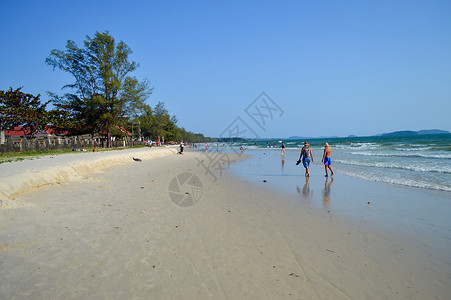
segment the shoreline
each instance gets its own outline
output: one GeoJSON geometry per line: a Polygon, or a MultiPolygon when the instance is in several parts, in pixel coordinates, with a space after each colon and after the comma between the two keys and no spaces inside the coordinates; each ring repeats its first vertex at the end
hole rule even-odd
{"type": "Polygon", "coordinates": [[[231,168],[231,173],[239,178],[256,184],[260,187],[263,180],[268,181],[263,185],[284,194],[286,198],[295,197],[296,201],[307,202],[320,213],[334,214],[355,223],[363,223],[377,230],[396,233],[398,237],[415,242],[411,244],[421,248],[431,248],[443,257],[450,259],[448,252],[451,245],[451,221],[448,217],[451,211],[450,193],[445,191],[432,190],[378,182],[357,178],[341,173],[339,169],[334,169],[335,173],[333,177],[324,177],[324,167],[316,163],[311,165],[311,178],[304,177],[304,168],[295,164],[295,157],[287,155],[285,162],[281,167],[281,156],[276,153],[251,152],[254,156],[249,160],[235,164],[231,168]]]}
{"type": "MultiPolygon", "coordinates": [[[[100,172],[89,173],[85,181],[68,181],[21,195],[18,200],[31,205],[27,207],[0,211],[1,222],[0,235],[0,261],[4,267],[0,271],[0,296],[7,298],[15,297],[56,298],[68,297],[83,298],[215,298],[250,298],[254,299],[287,298],[323,299],[329,297],[340,299],[383,299],[431,298],[446,299],[451,293],[449,285],[450,265],[405,244],[389,233],[342,218],[337,214],[318,210],[315,204],[273,189],[261,182],[247,181],[235,176],[231,169],[215,180],[199,163],[209,158],[200,152],[186,151],[184,155],[171,155],[134,164],[119,164],[100,172]],[[170,196],[171,191],[182,196],[195,192],[192,186],[201,187],[202,192],[193,205],[185,207],[178,206],[170,196]],[[171,186],[176,178],[180,184],[186,173],[193,174],[199,179],[198,183],[176,191],[171,186]]],[[[243,159],[234,165],[251,161],[243,159]]]]}

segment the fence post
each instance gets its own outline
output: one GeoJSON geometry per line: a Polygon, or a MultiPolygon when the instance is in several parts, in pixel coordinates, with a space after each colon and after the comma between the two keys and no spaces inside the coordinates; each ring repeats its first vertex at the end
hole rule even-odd
{"type": "Polygon", "coordinates": [[[46,137],[44,143],[45,147],[44,147],[47,151],[51,149],[50,142],[50,141],[49,137],[46,137]]]}
{"type": "Polygon", "coordinates": [[[30,149],[30,143],[26,137],[25,139],[23,139],[21,143],[22,147],[22,149],[20,150],[25,151],[29,151],[30,149]]]}
{"type": "Polygon", "coordinates": [[[34,147],[34,149],[32,150],[39,151],[41,146],[39,140],[36,138],[34,138],[34,143],[33,141],[34,147]]]}
{"type": "Polygon", "coordinates": [[[11,137],[9,135],[7,138],[7,144],[8,148],[7,152],[15,152],[14,143],[11,137]]]}

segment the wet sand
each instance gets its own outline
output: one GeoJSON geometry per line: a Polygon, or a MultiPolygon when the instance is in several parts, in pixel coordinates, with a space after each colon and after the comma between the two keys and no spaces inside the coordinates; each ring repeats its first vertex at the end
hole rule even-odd
{"type": "Polygon", "coordinates": [[[245,180],[258,183],[266,180],[266,186],[287,194],[286,199],[293,199],[298,202],[317,209],[318,211],[332,214],[336,217],[348,219],[355,223],[363,224],[396,234],[398,239],[403,239],[416,247],[432,251],[450,261],[451,237],[451,192],[434,190],[374,182],[341,174],[340,169],[333,165],[336,171],[334,176],[324,177],[324,168],[319,157],[310,165],[311,173],[310,178],[304,176],[305,170],[302,165],[296,166],[295,161],[299,158],[299,153],[290,149],[285,156],[281,156],[278,151],[254,151],[251,158],[231,166],[232,173],[245,180]]]}
{"type": "MultiPolygon", "coordinates": [[[[3,195],[14,195],[8,202],[21,203],[0,209],[0,298],[59,299],[63,298],[92,299],[104,298],[113,299],[147,298],[158,299],[291,299],[448,299],[451,294],[449,261],[444,262],[404,244],[393,235],[318,209],[296,196],[270,189],[263,183],[233,177],[224,169],[222,176],[213,177],[215,169],[205,169],[201,163],[211,159],[204,154],[187,151],[184,155],[169,154],[163,157],[145,159],[141,162],[122,163],[85,174],[76,180],[60,180],[42,188],[13,193],[3,185],[3,195]]],[[[15,163],[25,170],[30,161],[15,163]]]]}

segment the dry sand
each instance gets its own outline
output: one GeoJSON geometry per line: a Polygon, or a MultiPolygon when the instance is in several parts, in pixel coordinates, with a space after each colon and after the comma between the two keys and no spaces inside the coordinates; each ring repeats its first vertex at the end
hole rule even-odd
{"type": "Polygon", "coordinates": [[[95,152],[76,152],[71,154],[47,156],[38,156],[30,160],[21,162],[0,164],[0,209],[11,208],[26,205],[28,204],[16,201],[15,197],[27,192],[50,185],[57,184],[68,181],[86,180],[84,176],[92,172],[97,172],[107,167],[130,162],[135,158],[143,160],[164,155],[177,153],[176,147],[131,149],[95,152]]]}
{"type": "MultiPolygon", "coordinates": [[[[224,174],[215,181],[198,162],[207,158],[201,153],[188,152],[183,155],[174,155],[115,165],[102,170],[75,176],[78,180],[67,181],[78,169],[47,179],[45,189],[29,189],[25,192],[10,186],[22,177],[17,175],[13,181],[5,181],[2,171],[16,164],[16,170],[31,170],[30,162],[19,162],[6,166],[0,165],[2,176],[0,188],[4,202],[10,203],[7,209],[0,209],[0,299],[11,299],[222,299],[451,299],[449,266],[415,249],[408,248],[392,236],[315,210],[304,203],[278,200],[287,196],[266,189],[263,184],[251,184],[224,174]],[[186,173],[195,175],[178,192],[174,189],[186,173]],[[186,196],[183,202],[173,195],[186,196]],[[174,201],[188,206],[176,205],[174,201]],[[189,202],[192,195],[195,201],[189,202]]],[[[83,165],[90,165],[95,158],[90,156],[83,165]]],[[[123,158],[118,161],[131,161],[123,158]]]]}

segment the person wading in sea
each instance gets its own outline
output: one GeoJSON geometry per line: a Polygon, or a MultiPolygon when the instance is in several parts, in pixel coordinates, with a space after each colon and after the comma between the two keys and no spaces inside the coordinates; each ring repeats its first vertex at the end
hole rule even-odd
{"type": "Polygon", "coordinates": [[[323,145],[325,145],[324,153],[323,155],[322,162],[323,162],[325,166],[325,171],[326,173],[325,177],[328,177],[328,168],[331,172],[331,176],[333,176],[334,173],[331,167],[331,150],[328,143],[327,142],[323,145]]]}

